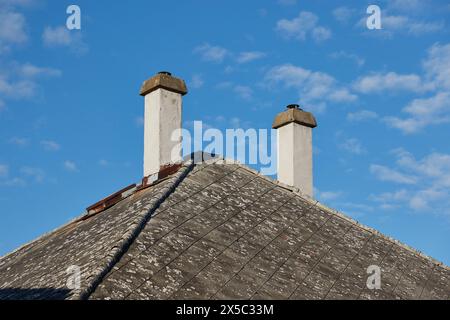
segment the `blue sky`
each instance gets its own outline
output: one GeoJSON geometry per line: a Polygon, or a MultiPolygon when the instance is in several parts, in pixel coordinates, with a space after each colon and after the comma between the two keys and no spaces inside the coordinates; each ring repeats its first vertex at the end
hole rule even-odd
{"type": "Polygon", "coordinates": [[[303,108],[314,113],[320,125],[314,131],[316,197],[325,203],[372,227],[450,265],[450,61],[450,7],[447,1],[294,1],[133,1],[129,3],[113,1],[0,0],[0,256],[79,215],[89,205],[129,184],[141,180],[143,147],[143,99],[138,94],[141,83],[159,70],[168,70],[187,81],[189,93],[184,99],[183,117],[187,127],[196,119],[218,128],[269,128],[275,115],[290,103],[300,103],[303,108]],[[382,30],[368,30],[365,23],[368,4],[378,4],[382,11],[382,30]],[[66,9],[70,4],[81,6],[81,31],[65,29],[66,9]]]}

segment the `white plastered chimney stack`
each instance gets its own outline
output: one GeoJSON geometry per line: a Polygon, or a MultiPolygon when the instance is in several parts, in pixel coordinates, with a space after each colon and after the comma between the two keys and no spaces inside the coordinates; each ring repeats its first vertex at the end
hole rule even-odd
{"type": "Polygon", "coordinates": [[[182,125],[182,97],[188,92],[185,82],[181,79],[173,77],[169,72],[160,72],[153,77],[145,81],[140,90],[140,95],[145,97],[144,134],[144,164],[143,173],[145,177],[155,174],[159,172],[166,167],[182,161],[182,135],[181,131],[182,125]]]}
{"type": "Polygon", "coordinates": [[[277,129],[277,164],[278,180],[284,184],[298,188],[303,193],[313,198],[313,158],[312,135],[312,129],[318,126],[313,115],[300,109],[298,105],[289,105],[285,111],[277,115],[272,125],[273,129],[277,129]]]}

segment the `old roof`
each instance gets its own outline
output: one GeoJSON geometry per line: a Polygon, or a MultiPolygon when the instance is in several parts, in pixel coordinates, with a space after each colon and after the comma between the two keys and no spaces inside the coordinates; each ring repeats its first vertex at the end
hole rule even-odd
{"type": "Polygon", "coordinates": [[[239,299],[450,299],[450,272],[449,268],[422,254],[350,219],[293,190],[238,164],[212,162],[194,165],[187,162],[174,174],[144,189],[140,189],[106,210],[80,218],[0,259],[0,299],[239,299]],[[381,268],[381,290],[367,289],[367,268],[373,264],[381,268]],[[69,266],[78,266],[81,271],[81,289],[68,289],[69,266]]]}

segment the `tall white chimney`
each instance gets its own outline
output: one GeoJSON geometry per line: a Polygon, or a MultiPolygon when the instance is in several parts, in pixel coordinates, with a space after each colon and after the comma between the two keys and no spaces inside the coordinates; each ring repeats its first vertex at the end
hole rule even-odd
{"type": "Polygon", "coordinates": [[[272,125],[273,129],[277,129],[277,151],[278,163],[277,168],[278,176],[278,180],[283,183],[298,188],[302,192],[312,197],[313,195],[313,159],[312,136],[312,129],[317,126],[316,120],[312,114],[304,111],[297,105],[289,105],[285,111],[277,115],[272,125]]]}
{"type": "Polygon", "coordinates": [[[159,72],[157,75],[145,81],[140,90],[140,95],[145,96],[144,139],[144,177],[157,173],[166,166],[180,162],[182,159],[181,148],[182,134],[181,136],[182,118],[182,96],[187,94],[187,88],[185,82],[181,79],[175,78],[168,72],[159,72]]]}

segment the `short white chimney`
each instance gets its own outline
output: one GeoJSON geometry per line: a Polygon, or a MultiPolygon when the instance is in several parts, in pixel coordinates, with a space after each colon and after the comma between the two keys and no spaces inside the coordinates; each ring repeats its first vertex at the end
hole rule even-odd
{"type": "Polygon", "coordinates": [[[157,75],[145,81],[140,90],[140,95],[145,96],[144,137],[144,177],[157,173],[165,167],[182,161],[181,147],[182,137],[181,131],[182,123],[182,96],[187,94],[187,88],[185,82],[181,79],[175,78],[168,72],[159,72],[157,75]]]}
{"type": "Polygon", "coordinates": [[[316,120],[312,114],[304,111],[297,105],[289,105],[286,111],[277,115],[273,123],[273,129],[277,129],[277,161],[278,180],[283,183],[297,188],[306,195],[313,197],[313,159],[312,136],[312,129],[317,126],[316,120]]]}

